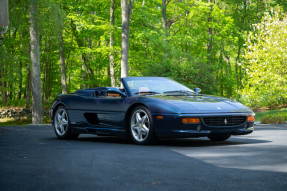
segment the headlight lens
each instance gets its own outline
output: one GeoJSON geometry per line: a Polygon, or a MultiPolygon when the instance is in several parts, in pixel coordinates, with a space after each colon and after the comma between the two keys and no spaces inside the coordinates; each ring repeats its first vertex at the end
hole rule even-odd
{"type": "Polygon", "coordinates": [[[255,116],[248,116],[248,122],[254,122],[255,120],[255,116]]]}

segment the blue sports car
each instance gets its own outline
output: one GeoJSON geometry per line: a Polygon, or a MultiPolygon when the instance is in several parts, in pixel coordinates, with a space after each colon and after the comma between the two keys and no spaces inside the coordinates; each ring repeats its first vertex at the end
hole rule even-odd
{"type": "Polygon", "coordinates": [[[121,79],[122,84],[122,88],[107,87],[103,87],[79,90],[74,93],[57,96],[50,109],[50,116],[57,137],[61,139],[74,139],[78,137],[80,133],[93,133],[99,135],[108,135],[125,136],[131,139],[137,144],[151,144],[158,138],[176,138],[199,137],[207,137],[212,141],[225,141],[232,135],[245,135],[253,132],[254,118],[254,113],[250,109],[239,103],[225,98],[200,94],[200,89],[196,87],[194,91],[179,83],[168,78],[160,77],[127,77],[121,79]]]}

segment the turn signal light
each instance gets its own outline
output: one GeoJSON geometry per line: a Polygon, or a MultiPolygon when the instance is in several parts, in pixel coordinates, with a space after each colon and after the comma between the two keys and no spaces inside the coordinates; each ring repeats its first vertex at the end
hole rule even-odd
{"type": "Polygon", "coordinates": [[[248,116],[248,121],[253,122],[251,121],[255,121],[255,116],[248,116]]]}
{"type": "Polygon", "coordinates": [[[163,116],[157,116],[157,119],[163,119],[163,116]]]}
{"type": "Polygon", "coordinates": [[[198,118],[182,118],[182,123],[200,123],[200,119],[198,118]]]}

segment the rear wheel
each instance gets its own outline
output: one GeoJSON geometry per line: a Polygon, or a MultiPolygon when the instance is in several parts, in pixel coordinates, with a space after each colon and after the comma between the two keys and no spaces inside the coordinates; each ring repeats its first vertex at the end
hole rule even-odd
{"type": "Polygon", "coordinates": [[[231,135],[209,135],[208,138],[212,141],[214,142],[225,141],[230,138],[231,135]]]}
{"type": "Polygon", "coordinates": [[[63,106],[59,106],[54,115],[54,129],[55,133],[59,139],[75,139],[80,135],[77,133],[72,133],[70,125],[70,121],[68,115],[68,114],[65,107],[63,106]]]}
{"type": "Polygon", "coordinates": [[[142,106],[138,106],[132,111],[130,119],[129,127],[130,135],[133,141],[137,144],[145,145],[153,143],[155,140],[156,139],[154,130],[153,125],[152,118],[150,112],[146,107],[142,106]]]}

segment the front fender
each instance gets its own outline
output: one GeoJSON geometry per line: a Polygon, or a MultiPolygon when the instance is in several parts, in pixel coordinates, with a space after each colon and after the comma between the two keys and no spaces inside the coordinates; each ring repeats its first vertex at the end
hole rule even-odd
{"type": "MultiPolygon", "coordinates": [[[[137,104],[141,104],[147,106],[151,113],[165,113],[170,114],[179,113],[179,109],[180,110],[177,106],[174,106],[174,105],[164,101],[165,100],[161,100],[153,98],[148,97],[144,97],[140,96],[142,97],[135,97],[126,100],[126,107],[129,107],[132,105],[137,104]]],[[[127,109],[129,108],[125,108],[127,109]]]]}

